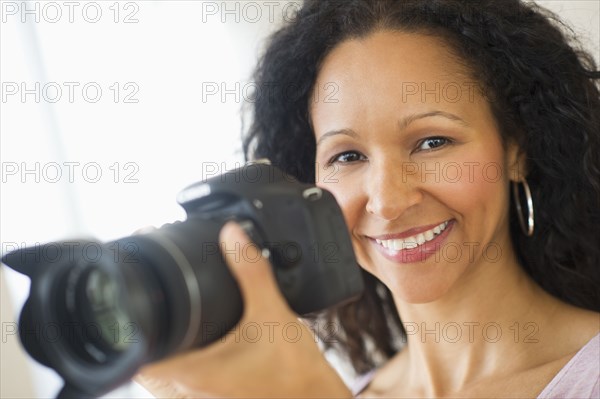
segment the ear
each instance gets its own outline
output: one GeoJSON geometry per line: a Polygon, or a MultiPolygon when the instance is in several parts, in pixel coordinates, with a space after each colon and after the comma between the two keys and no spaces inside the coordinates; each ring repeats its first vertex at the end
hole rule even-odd
{"type": "Polygon", "coordinates": [[[509,180],[518,182],[522,181],[526,178],[527,174],[526,155],[525,151],[521,148],[515,140],[509,140],[507,145],[506,154],[506,160],[505,158],[509,180]]]}

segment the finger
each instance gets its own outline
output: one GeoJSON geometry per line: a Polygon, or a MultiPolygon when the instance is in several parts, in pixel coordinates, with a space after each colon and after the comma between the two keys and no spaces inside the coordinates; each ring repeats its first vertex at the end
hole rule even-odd
{"type": "Polygon", "coordinates": [[[224,257],[228,265],[239,285],[246,304],[254,307],[258,306],[271,308],[277,304],[281,303],[286,306],[285,300],[278,286],[269,261],[263,254],[258,246],[252,242],[240,226],[234,222],[228,222],[222,229],[220,233],[220,242],[224,243],[225,249],[224,257]],[[235,247],[235,251],[231,250],[235,247]]]}

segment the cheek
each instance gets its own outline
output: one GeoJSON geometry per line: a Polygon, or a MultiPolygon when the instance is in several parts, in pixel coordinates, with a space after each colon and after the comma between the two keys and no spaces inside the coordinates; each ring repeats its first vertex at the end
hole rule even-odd
{"type": "Polygon", "coordinates": [[[441,203],[457,213],[462,218],[463,225],[469,229],[467,231],[474,233],[476,228],[478,237],[468,237],[477,240],[485,240],[490,238],[488,233],[481,232],[479,229],[495,228],[507,207],[506,203],[508,182],[503,162],[503,153],[494,148],[482,148],[471,153],[479,154],[478,158],[468,156],[453,158],[452,162],[441,163],[440,178],[438,182],[428,181],[426,185],[429,193],[441,203]]]}

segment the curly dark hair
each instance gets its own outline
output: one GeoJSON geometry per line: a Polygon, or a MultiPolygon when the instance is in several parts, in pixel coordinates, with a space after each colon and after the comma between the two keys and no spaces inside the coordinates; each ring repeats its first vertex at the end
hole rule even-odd
{"type": "MultiPolygon", "coordinates": [[[[493,114],[504,141],[515,140],[526,155],[527,178],[535,206],[535,234],[529,238],[522,234],[514,208],[509,210],[512,241],[522,266],[541,287],[559,299],[582,308],[600,311],[600,101],[598,81],[600,74],[592,57],[582,49],[573,32],[557,16],[535,4],[514,0],[306,0],[294,19],[272,36],[255,72],[255,81],[259,87],[270,85],[270,95],[257,98],[253,105],[251,126],[244,138],[244,150],[247,159],[267,157],[276,165],[304,182],[314,182],[316,140],[309,119],[309,101],[321,63],[331,50],[344,40],[363,37],[382,29],[433,35],[445,41],[489,96],[493,114]]],[[[399,351],[404,332],[389,290],[373,276],[364,271],[367,290],[360,300],[320,316],[321,320],[334,321],[340,328],[334,341],[325,344],[341,350],[349,356],[356,372],[365,372],[399,351]]]]}

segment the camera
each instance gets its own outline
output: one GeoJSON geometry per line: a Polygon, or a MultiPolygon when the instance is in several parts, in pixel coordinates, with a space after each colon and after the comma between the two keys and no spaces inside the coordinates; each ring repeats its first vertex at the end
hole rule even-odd
{"type": "Polygon", "coordinates": [[[99,396],[114,389],[134,376],[140,367],[183,351],[206,346],[222,337],[237,324],[243,314],[243,300],[238,286],[223,259],[224,250],[244,254],[244,248],[226,248],[218,242],[219,231],[226,222],[233,220],[240,224],[263,255],[270,260],[279,287],[291,308],[300,315],[308,315],[355,299],[363,290],[362,277],[342,213],[332,194],[316,186],[301,183],[266,161],[254,162],[190,186],[179,193],[177,200],[187,213],[186,220],[167,224],[151,232],[133,235],[103,244],[92,240],[78,240],[55,242],[14,251],[4,256],[2,262],[31,279],[30,293],[20,313],[19,332],[21,343],[33,358],[56,371],[66,382],[58,397],[99,396]]]}

